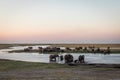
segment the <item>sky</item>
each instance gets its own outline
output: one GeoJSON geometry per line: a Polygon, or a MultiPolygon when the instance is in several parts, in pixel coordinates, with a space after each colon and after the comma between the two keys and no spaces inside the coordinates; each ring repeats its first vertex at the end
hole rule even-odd
{"type": "Polygon", "coordinates": [[[120,0],[0,0],[0,43],[120,43],[120,0]]]}

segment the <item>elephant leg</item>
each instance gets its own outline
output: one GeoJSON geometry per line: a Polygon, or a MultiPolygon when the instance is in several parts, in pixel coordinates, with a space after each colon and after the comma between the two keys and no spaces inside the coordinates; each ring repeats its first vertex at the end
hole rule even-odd
{"type": "Polygon", "coordinates": [[[56,56],[54,59],[55,63],[56,61],[56,56]]]}

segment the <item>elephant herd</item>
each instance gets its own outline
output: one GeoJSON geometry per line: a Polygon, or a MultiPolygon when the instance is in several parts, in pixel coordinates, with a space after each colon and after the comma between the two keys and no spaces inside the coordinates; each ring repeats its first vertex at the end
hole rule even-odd
{"type": "Polygon", "coordinates": [[[50,52],[61,53],[59,52],[64,53],[95,53],[93,54],[97,53],[106,54],[110,54],[111,52],[110,47],[108,47],[105,49],[101,49],[98,47],[90,46],[88,47],[76,47],[74,48],[66,47],[63,49],[59,47],[45,47],[47,48],[38,47],[38,49],[34,49],[31,47],[26,48],[22,51],[27,52],[33,52],[46,53],[52,53],[50,52]]]}
{"type": "Polygon", "coordinates": [[[60,61],[64,61],[64,62],[69,64],[70,63],[85,63],[84,58],[85,60],[85,56],[83,55],[78,56],[78,59],[74,60],[74,59],[73,55],[69,54],[63,55],[65,56],[56,54],[51,54],[49,57],[49,61],[52,62],[60,61]]]}

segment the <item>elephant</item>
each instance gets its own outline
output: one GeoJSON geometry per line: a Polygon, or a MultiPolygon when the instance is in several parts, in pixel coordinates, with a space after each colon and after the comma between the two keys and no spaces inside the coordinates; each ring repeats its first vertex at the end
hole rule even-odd
{"type": "Polygon", "coordinates": [[[31,50],[28,48],[24,48],[25,53],[26,52],[29,52],[31,50]]]}
{"type": "Polygon", "coordinates": [[[65,62],[65,63],[69,63],[73,62],[73,56],[71,54],[67,54],[64,56],[65,62]]]}
{"type": "Polygon", "coordinates": [[[101,52],[105,55],[108,54],[110,54],[111,50],[110,52],[110,47],[107,47],[107,49],[105,49],[101,52]]]}
{"type": "Polygon", "coordinates": [[[34,47],[27,47],[29,48],[24,48],[24,51],[27,52],[31,51],[33,48],[34,47]]]}
{"type": "Polygon", "coordinates": [[[75,51],[79,51],[82,50],[82,47],[75,47],[75,51]]]}
{"type": "Polygon", "coordinates": [[[28,49],[32,50],[34,48],[32,47],[28,47],[28,49]]]}
{"type": "Polygon", "coordinates": [[[67,47],[66,47],[65,51],[68,52],[72,51],[71,50],[71,48],[67,47]]]}
{"type": "Polygon", "coordinates": [[[103,53],[104,55],[109,54],[110,54],[110,51],[108,50],[104,50],[103,53]]]}
{"type": "Polygon", "coordinates": [[[60,48],[56,47],[53,47],[52,50],[52,52],[60,52],[60,48]]]}
{"type": "Polygon", "coordinates": [[[58,56],[60,57],[60,61],[63,61],[63,55],[58,56]]]}
{"type": "Polygon", "coordinates": [[[80,55],[78,58],[78,60],[80,63],[84,63],[84,55],[80,55]]]}
{"type": "Polygon", "coordinates": [[[52,62],[56,62],[56,58],[58,58],[59,61],[59,55],[57,54],[51,54],[49,57],[49,61],[52,62]]]}
{"type": "Polygon", "coordinates": [[[42,47],[38,47],[38,51],[39,53],[43,53],[43,48],[42,47]]]}

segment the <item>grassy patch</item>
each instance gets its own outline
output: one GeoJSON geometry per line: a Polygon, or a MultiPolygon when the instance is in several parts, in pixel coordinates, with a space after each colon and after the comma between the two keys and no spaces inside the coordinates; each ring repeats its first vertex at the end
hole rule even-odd
{"type": "Polygon", "coordinates": [[[38,68],[43,69],[51,69],[64,68],[74,68],[69,66],[66,64],[62,64],[52,63],[46,64],[48,63],[41,63],[27,62],[18,61],[6,60],[0,60],[0,71],[5,70],[11,70],[15,69],[13,70],[18,69],[40,69],[38,68]]]}
{"type": "Polygon", "coordinates": [[[0,49],[5,49],[11,47],[13,46],[9,44],[8,44],[0,44],[0,49]]]}
{"type": "Polygon", "coordinates": [[[113,70],[116,68],[111,68],[107,67],[109,68],[105,67],[97,67],[89,65],[84,65],[70,66],[66,64],[62,64],[52,63],[42,63],[28,62],[17,61],[7,60],[0,60],[0,71],[16,70],[21,70],[36,69],[61,69],[59,68],[70,69],[68,68],[75,70],[73,69],[84,70],[113,70]]]}

